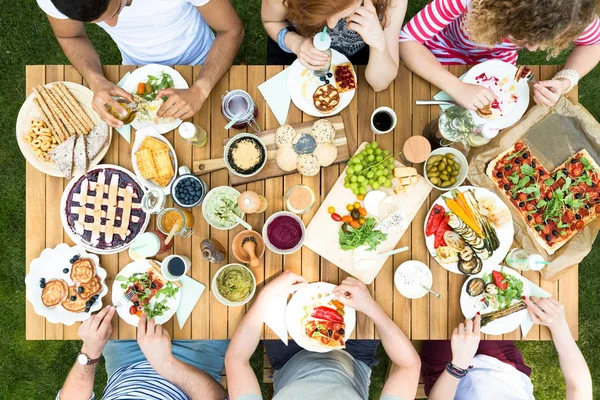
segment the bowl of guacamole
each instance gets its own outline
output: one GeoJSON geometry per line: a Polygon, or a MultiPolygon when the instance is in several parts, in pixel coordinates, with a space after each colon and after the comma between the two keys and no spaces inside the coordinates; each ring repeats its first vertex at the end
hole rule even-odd
{"type": "Polygon", "coordinates": [[[218,270],[213,279],[211,287],[213,293],[219,302],[227,306],[239,306],[247,303],[254,295],[256,287],[256,280],[250,269],[243,265],[234,263],[223,266],[218,270]]]}

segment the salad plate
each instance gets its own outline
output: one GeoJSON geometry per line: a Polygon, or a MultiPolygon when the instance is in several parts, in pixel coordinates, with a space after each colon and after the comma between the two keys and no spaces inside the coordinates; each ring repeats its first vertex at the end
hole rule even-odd
{"type": "Polygon", "coordinates": [[[336,286],[332,284],[323,282],[316,282],[295,293],[287,305],[285,313],[285,321],[287,329],[292,339],[300,346],[309,351],[322,353],[337,349],[345,348],[345,341],[350,338],[356,324],[356,312],[353,308],[345,306],[336,300],[332,293],[336,286]]]}

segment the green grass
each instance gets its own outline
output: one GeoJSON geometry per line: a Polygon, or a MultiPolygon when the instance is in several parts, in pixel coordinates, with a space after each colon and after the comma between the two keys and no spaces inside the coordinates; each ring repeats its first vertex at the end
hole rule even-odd
{"type": "MultiPolygon", "coordinates": [[[[17,113],[25,97],[25,64],[64,64],[68,63],[56,41],[44,15],[33,0],[16,1],[0,0],[1,20],[0,53],[0,130],[3,138],[0,148],[0,241],[3,247],[0,256],[0,399],[14,400],[49,399],[59,390],[76,356],[80,343],[73,341],[51,342],[25,341],[25,296],[24,292],[25,252],[25,162],[19,151],[15,140],[14,129],[17,113]]],[[[599,294],[600,280],[595,269],[600,263],[600,246],[596,244],[595,248],[580,266],[580,327],[579,344],[593,373],[596,392],[600,389],[600,355],[595,346],[600,342],[600,298],[599,294]]],[[[543,400],[565,399],[564,384],[559,368],[557,356],[552,343],[520,342],[527,363],[532,367],[536,398],[543,400]]],[[[265,64],[265,36],[260,19],[260,0],[233,0],[246,28],[246,37],[235,62],[241,64],[265,64]]],[[[598,119],[600,115],[600,70],[596,69],[580,83],[580,101],[598,119]]],[[[119,64],[121,60],[115,45],[103,31],[95,26],[88,26],[88,32],[104,64],[119,64]]],[[[373,399],[379,398],[388,361],[384,352],[380,351],[381,364],[373,371],[371,393],[373,399]]],[[[520,56],[523,63],[542,64],[547,62],[544,55],[525,52],[520,56]]],[[[96,393],[100,395],[107,378],[101,364],[96,381],[96,393]]],[[[425,0],[411,0],[409,4],[408,16],[412,15],[425,4],[425,0]]],[[[252,361],[255,368],[260,373],[262,356],[258,352],[252,361]]],[[[565,61],[563,56],[551,62],[558,63],[565,61]]]]}

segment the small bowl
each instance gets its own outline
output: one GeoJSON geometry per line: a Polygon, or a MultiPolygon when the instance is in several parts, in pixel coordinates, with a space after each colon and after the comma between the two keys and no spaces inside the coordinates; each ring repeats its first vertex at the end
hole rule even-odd
{"type": "Polygon", "coordinates": [[[404,297],[412,299],[418,299],[428,294],[428,291],[419,285],[422,284],[426,287],[432,288],[433,279],[431,271],[427,265],[419,261],[414,260],[410,260],[401,264],[396,270],[394,274],[394,284],[396,288],[404,297]],[[400,274],[403,272],[410,274],[411,272],[416,274],[416,271],[420,271],[421,276],[421,280],[413,285],[405,285],[402,281],[400,274]]]}
{"type": "Polygon", "coordinates": [[[468,163],[464,155],[459,151],[453,148],[447,147],[434,150],[426,160],[424,164],[424,174],[427,181],[430,184],[435,188],[442,191],[447,191],[455,189],[461,185],[465,180],[467,176],[468,172],[468,163]],[[430,158],[437,155],[444,155],[449,153],[455,155],[455,161],[459,163],[460,167],[460,172],[458,176],[456,176],[456,182],[452,185],[444,188],[434,185],[427,176],[426,169],[428,163],[430,158]]]}
{"type": "Polygon", "coordinates": [[[247,133],[241,133],[236,135],[227,142],[224,149],[224,155],[223,155],[225,164],[229,172],[230,172],[234,175],[241,177],[249,177],[253,176],[257,174],[263,169],[266,164],[267,160],[267,148],[265,144],[262,139],[257,136],[253,134],[247,133]],[[261,146],[263,153],[263,159],[261,165],[256,168],[252,173],[246,174],[241,173],[238,171],[230,164],[228,155],[231,146],[238,141],[245,138],[250,138],[256,140],[261,146]]]}
{"type": "Polygon", "coordinates": [[[255,253],[256,257],[260,259],[264,255],[265,247],[265,243],[263,239],[259,233],[255,231],[251,230],[244,230],[236,235],[233,240],[231,245],[233,254],[238,261],[245,263],[250,263],[250,257],[247,253],[243,248],[242,245],[244,238],[249,237],[254,237],[256,240],[256,244],[255,253]]]}
{"type": "Polygon", "coordinates": [[[290,212],[286,211],[281,211],[273,214],[267,219],[263,227],[262,234],[263,239],[268,249],[277,254],[285,255],[294,253],[299,250],[302,246],[304,242],[306,234],[305,226],[302,220],[296,215],[290,212]],[[278,248],[273,245],[270,241],[268,237],[267,231],[268,227],[273,220],[280,216],[288,216],[293,218],[300,224],[302,231],[302,235],[300,240],[298,244],[294,247],[290,249],[284,250],[278,248]]]}
{"type": "Polygon", "coordinates": [[[249,268],[241,264],[236,263],[232,263],[223,266],[217,271],[212,280],[211,286],[211,290],[216,299],[222,304],[226,306],[231,306],[231,307],[244,305],[250,301],[253,297],[255,293],[256,289],[256,279],[254,275],[249,268]],[[217,277],[222,273],[224,269],[234,265],[239,266],[245,269],[249,272],[253,279],[253,288],[249,296],[245,300],[238,302],[233,302],[229,300],[222,296],[218,290],[217,283],[217,277]]]}
{"type": "MultiPolygon", "coordinates": [[[[212,189],[208,192],[202,201],[203,206],[201,208],[203,217],[208,223],[212,227],[219,230],[228,230],[232,229],[238,225],[238,222],[234,222],[229,226],[219,226],[214,224],[212,220],[212,215],[209,215],[206,207],[210,202],[212,198],[217,193],[221,191],[229,191],[236,192],[239,198],[240,192],[234,188],[227,186],[220,186],[212,189]]],[[[243,211],[241,217],[243,219],[245,214],[243,211]]]]}

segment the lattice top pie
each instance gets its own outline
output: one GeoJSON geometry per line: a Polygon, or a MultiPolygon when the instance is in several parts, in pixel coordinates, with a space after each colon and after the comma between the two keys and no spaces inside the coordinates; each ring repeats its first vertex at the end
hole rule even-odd
{"type": "Polygon", "coordinates": [[[124,250],[137,234],[144,231],[148,217],[141,207],[141,202],[144,192],[141,186],[129,172],[119,167],[108,165],[91,170],[86,174],[75,178],[67,187],[68,193],[63,194],[66,222],[65,228],[72,238],[79,240],[85,245],[103,252],[114,252],[124,250]]]}

